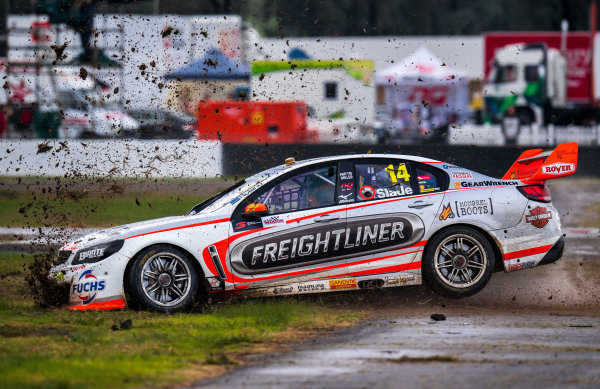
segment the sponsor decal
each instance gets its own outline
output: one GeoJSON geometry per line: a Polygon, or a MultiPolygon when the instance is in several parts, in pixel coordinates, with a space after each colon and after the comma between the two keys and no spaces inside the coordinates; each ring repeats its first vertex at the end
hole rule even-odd
{"type": "Polygon", "coordinates": [[[479,199],[462,201],[455,201],[456,216],[461,217],[475,215],[489,214],[493,214],[493,209],[491,197],[487,199],[483,200],[479,199]]]}
{"type": "Polygon", "coordinates": [[[302,293],[309,292],[315,292],[324,291],[327,289],[325,284],[323,283],[317,283],[315,284],[302,284],[298,285],[298,292],[302,293]]]}
{"type": "Polygon", "coordinates": [[[575,168],[575,167],[573,163],[566,163],[559,162],[551,164],[542,166],[542,171],[544,174],[557,175],[574,172],[575,168]]]}
{"type": "Polygon", "coordinates": [[[386,286],[393,286],[403,284],[409,282],[411,282],[415,280],[415,276],[413,275],[404,275],[400,276],[386,276],[384,280],[386,286]]]}
{"type": "MultiPolygon", "coordinates": [[[[520,184],[516,181],[478,181],[474,182],[460,182],[460,186],[461,187],[476,187],[497,186],[507,186],[516,185],[520,184]]],[[[457,184],[459,184],[459,183],[455,183],[455,187],[459,187],[457,184]]]]}
{"type": "Polygon", "coordinates": [[[419,176],[417,177],[419,182],[420,183],[422,182],[420,181],[425,181],[431,179],[431,176],[427,175],[423,176],[419,176]]]}
{"type": "Polygon", "coordinates": [[[362,199],[366,200],[370,200],[374,198],[375,196],[375,191],[373,187],[368,185],[365,185],[360,188],[359,194],[362,199]]]}
{"type": "Polygon", "coordinates": [[[240,198],[239,196],[237,197],[236,197],[230,201],[230,204],[233,204],[237,202],[240,198]]]}
{"type": "Polygon", "coordinates": [[[533,175],[537,170],[537,168],[521,168],[518,170],[514,170],[510,172],[510,179],[520,179],[529,177],[533,175]]]}
{"type": "Polygon", "coordinates": [[[455,216],[453,211],[450,205],[450,203],[449,203],[445,206],[444,206],[442,211],[439,216],[439,220],[442,221],[444,221],[448,219],[449,218],[454,218],[455,216]]]}
{"type": "Polygon", "coordinates": [[[338,196],[338,203],[342,204],[345,203],[350,203],[356,201],[352,198],[351,198],[353,195],[353,193],[349,193],[347,194],[338,196]]]}
{"type": "Polygon", "coordinates": [[[444,164],[442,165],[443,169],[447,169],[460,168],[457,166],[448,164],[444,164]]]}
{"type": "Polygon", "coordinates": [[[260,228],[262,225],[261,221],[257,220],[248,220],[246,221],[242,221],[236,222],[233,224],[233,228],[235,231],[239,231],[247,229],[258,228],[260,228]]]}
{"type": "Polygon", "coordinates": [[[358,287],[356,279],[340,279],[338,280],[330,280],[329,283],[329,287],[331,290],[350,289],[354,289],[358,287]]]}
{"type": "Polygon", "coordinates": [[[80,261],[83,262],[88,259],[95,259],[103,256],[104,255],[105,247],[101,248],[98,248],[80,252],[79,257],[80,261]]]}
{"type": "Polygon", "coordinates": [[[383,198],[398,197],[406,195],[409,195],[413,194],[413,190],[409,187],[399,186],[397,190],[394,190],[386,188],[380,188],[376,190],[377,199],[378,198],[383,198]]]}
{"type": "Polygon", "coordinates": [[[432,192],[440,188],[424,188],[424,187],[422,184],[420,188],[421,193],[425,193],[432,192]]]}
{"type": "Polygon", "coordinates": [[[207,279],[209,283],[211,288],[215,289],[219,289],[221,286],[221,280],[217,278],[213,277],[207,277],[207,279]]]}
{"type": "Polygon", "coordinates": [[[85,263],[94,263],[99,262],[112,255],[118,252],[122,247],[124,243],[124,240],[118,240],[114,241],[100,244],[81,250],[75,254],[71,264],[73,265],[77,265],[85,263]]]}
{"type": "Polygon", "coordinates": [[[278,225],[285,225],[285,220],[279,215],[275,215],[273,216],[269,216],[261,218],[262,224],[264,227],[268,227],[278,225]]]}
{"type": "Polygon", "coordinates": [[[289,286],[285,287],[278,287],[273,289],[273,294],[288,294],[293,293],[293,288],[292,286],[289,286]]]}
{"type": "Polygon", "coordinates": [[[551,211],[549,211],[544,207],[539,207],[539,206],[530,210],[529,214],[526,217],[526,222],[531,224],[537,228],[544,228],[552,217],[551,211]]]}
{"type": "Polygon", "coordinates": [[[91,303],[96,297],[98,292],[105,289],[105,280],[98,281],[96,276],[93,275],[91,270],[87,270],[83,272],[76,283],[72,285],[72,294],[77,294],[77,296],[84,305],[91,303]]]}
{"type": "Polygon", "coordinates": [[[349,191],[353,189],[353,182],[348,182],[346,183],[342,183],[341,186],[342,191],[349,191]]]}
{"type": "Polygon", "coordinates": [[[353,179],[353,175],[352,172],[340,172],[340,179],[345,180],[351,180],[353,179]]]}
{"type": "Polygon", "coordinates": [[[249,237],[233,246],[230,255],[232,267],[241,274],[254,274],[299,267],[321,262],[330,261],[407,247],[417,242],[422,238],[424,231],[423,222],[418,216],[407,213],[397,213],[359,217],[335,221],[321,225],[311,224],[284,230],[274,230],[273,234],[249,237]]]}
{"type": "Polygon", "coordinates": [[[70,271],[74,272],[85,269],[86,267],[86,265],[82,264],[81,265],[71,266],[70,269],[69,267],[70,271]]]}
{"type": "Polygon", "coordinates": [[[473,177],[471,173],[470,172],[458,171],[453,171],[452,174],[452,179],[473,179],[473,177]]]}
{"type": "Polygon", "coordinates": [[[530,261],[528,262],[522,263],[518,263],[513,265],[509,265],[508,270],[509,272],[535,266],[535,261],[530,261]]]}

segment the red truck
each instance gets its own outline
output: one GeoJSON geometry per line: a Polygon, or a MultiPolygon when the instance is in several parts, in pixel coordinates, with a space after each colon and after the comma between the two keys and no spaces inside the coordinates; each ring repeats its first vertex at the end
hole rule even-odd
{"type": "Polygon", "coordinates": [[[217,140],[230,143],[306,143],[316,140],[316,134],[307,129],[307,106],[305,102],[289,101],[266,102],[260,101],[238,101],[226,100],[224,101],[215,101],[199,102],[197,109],[198,122],[197,133],[198,140],[217,140]]]}

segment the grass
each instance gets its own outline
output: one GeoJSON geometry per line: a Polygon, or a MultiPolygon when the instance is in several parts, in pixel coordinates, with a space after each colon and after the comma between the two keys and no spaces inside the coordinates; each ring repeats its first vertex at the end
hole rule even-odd
{"type": "Polygon", "coordinates": [[[232,185],[239,177],[226,177],[206,179],[161,179],[147,180],[143,179],[103,177],[99,178],[73,177],[69,178],[53,177],[5,177],[0,182],[0,220],[3,227],[106,227],[157,218],[184,214],[198,203],[232,185]]]}
{"type": "Polygon", "coordinates": [[[0,388],[71,388],[154,387],[179,384],[223,373],[228,365],[240,363],[242,355],[253,352],[273,351],[278,342],[295,340],[326,330],[355,323],[361,314],[315,302],[276,298],[225,303],[209,308],[207,312],[170,315],[141,311],[87,312],[74,312],[64,309],[51,310],[36,308],[28,294],[24,267],[34,259],[31,255],[0,253],[0,388]],[[112,330],[114,324],[117,328],[125,320],[132,320],[132,329],[112,330]]]}
{"type": "Polygon", "coordinates": [[[42,195],[37,193],[0,191],[0,219],[3,227],[7,226],[14,227],[106,227],[168,216],[185,214],[196,204],[202,201],[203,197],[176,195],[160,193],[121,194],[86,194],[80,197],[58,196],[51,194],[42,195]]]}

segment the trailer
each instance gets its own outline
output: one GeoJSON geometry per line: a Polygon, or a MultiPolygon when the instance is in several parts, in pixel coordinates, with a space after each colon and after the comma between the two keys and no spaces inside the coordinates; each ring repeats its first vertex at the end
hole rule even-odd
{"type": "Polygon", "coordinates": [[[307,103],[294,101],[260,102],[224,100],[226,101],[214,101],[200,102],[197,107],[196,113],[198,121],[197,136],[199,140],[217,140],[229,143],[304,143],[316,141],[316,135],[307,129],[307,103]]]}

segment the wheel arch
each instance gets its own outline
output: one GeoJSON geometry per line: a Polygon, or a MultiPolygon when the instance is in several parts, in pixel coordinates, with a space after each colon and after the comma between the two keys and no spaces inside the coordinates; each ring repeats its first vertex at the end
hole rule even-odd
{"type": "Polygon", "coordinates": [[[423,250],[423,254],[424,256],[434,238],[449,228],[454,227],[467,227],[475,230],[479,232],[487,239],[490,244],[492,248],[495,260],[495,265],[494,272],[503,271],[505,270],[503,260],[503,254],[498,241],[487,231],[483,228],[479,226],[474,224],[464,223],[457,223],[453,224],[450,224],[441,228],[434,233],[429,238],[423,250]]]}
{"type": "Polygon", "coordinates": [[[128,282],[128,277],[129,271],[133,263],[135,258],[143,251],[147,249],[151,248],[155,246],[169,246],[176,249],[181,251],[191,260],[195,267],[195,271],[203,278],[201,279],[206,279],[205,273],[202,265],[200,261],[188,250],[181,246],[168,242],[153,242],[152,244],[142,247],[133,255],[132,255],[128,261],[123,274],[123,285],[124,291],[126,295],[131,295],[130,286],[128,282]]]}

